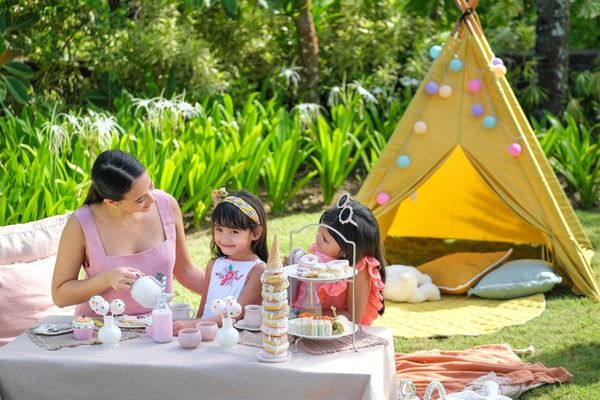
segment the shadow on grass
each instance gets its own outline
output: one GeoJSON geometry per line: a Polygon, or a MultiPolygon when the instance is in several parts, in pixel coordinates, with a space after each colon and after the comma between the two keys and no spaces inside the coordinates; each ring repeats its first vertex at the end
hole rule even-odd
{"type": "Polygon", "coordinates": [[[574,376],[571,382],[581,386],[588,386],[600,382],[600,357],[597,356],[600,354],[600,342],[594,341],[595,342],[579,343],[562,348],[547,352],[541,351],[534,354],[535,362],[540,362],[547,366],[562,366],[574,376]]]}
{"type": "Polygon", "coordinates": [[[490,252],[505,251],[512,247],[514,249],[510,259],[541,259],[541,247],[538,246],[497,242],[462,240],[451,240],[427,238],[401,237],[388,237],[384,243],[386,255],[386,260],[388,265],[395,264],[400,264],[414,266],[418,266],[424,263],[446,255],[458,252],[490,252]]]}

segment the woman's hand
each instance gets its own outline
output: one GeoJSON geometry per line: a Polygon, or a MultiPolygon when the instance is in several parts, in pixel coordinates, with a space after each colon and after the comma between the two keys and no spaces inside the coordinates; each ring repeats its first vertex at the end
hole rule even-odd
{"type": "Polygon", "coordinates": [[[177,320],[173,322],[173,335],[176,337],[180,330],[187,328],[195,328],[197,323],[201,320],[197,319],[194,319],[192,320],[177,320]]]}
{"type": "Polygon", "coordinates": [[[115,290],[120,291],[130,291],[132,286],[137,277],[144,275],[138,269],[131,267],[118,267],[103,273],[103,276],[109,286],[115,290]]]}

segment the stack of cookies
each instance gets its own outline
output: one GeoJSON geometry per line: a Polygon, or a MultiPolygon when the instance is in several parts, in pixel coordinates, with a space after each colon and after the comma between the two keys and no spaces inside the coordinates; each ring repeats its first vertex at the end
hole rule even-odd
{"type": "Polygon", "coordinates": [[[263,348],[265,357],[274,358],[284,358],[288,355],[287,352],[289,345],[287,336],[288,326],[288,303],[287,290],[289,283],[281,261],[278,238],[275,235],[266,268],[261,277],[262,284],[263,312],[262,310],[263,323],[261,330],[263,334],[263,348]]]}

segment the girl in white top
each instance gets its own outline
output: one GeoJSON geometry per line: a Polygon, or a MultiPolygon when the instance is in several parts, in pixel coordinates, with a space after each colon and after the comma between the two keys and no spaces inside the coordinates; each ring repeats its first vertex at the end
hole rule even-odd
{"type": "Polygon", "coordinates": [[[183,321],[174,321],[173,328],[175,335],[182,329],[193,327],[201,320],[210,320],[221,324],[221,315],[216,315],[209,309],[213,299],[223,299],[227,296],[234,296],[242,307],[242,313],[238,318],[243,318],[244,306],[250,304],[261,304],[262,300],[261,292],[262,286],[260,278],[266,266],[263,260],[268,260],[266,216],[262,203],[253,195],[245,190],[229,194],[222,188],[213,192],[213,200],[215,208],[212,215],[212,251],[216,257],[208,262],[206,269],[206,277],[201,294],[202,298],[197,314],[198,319],[183,321]]]}

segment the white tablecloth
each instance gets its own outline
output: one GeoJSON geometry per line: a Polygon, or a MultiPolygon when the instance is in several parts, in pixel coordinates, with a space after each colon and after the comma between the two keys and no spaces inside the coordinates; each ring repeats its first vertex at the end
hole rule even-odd
{"type": "MultiPolygon", "coordinates": [[[[236,349],[226,350],[214,342],[202,342],[197,349],[180,349],[176,337],[172,343],[157,344],[144,336],[121,342],[118,346],[86,345],[52,351],[42,350],[24,333],[9,344],[0,348],[0,397],[4,400],[33,400],[100,399],[112,400],[153,399],[276,399],[280,400],[335,399],[396,399],[396,385],[393,340],[390,328],[368,327],[367,331],[386,338],[390,344],[341,353],[324,355],[310,355],[302,352],[294,353],[289,361],[281,363],[262,363],[257,358],[258,348],[238,345],[236,349]]],[[[68,317],[48,317],[39,323],[70,321],[68,317]]]]}

